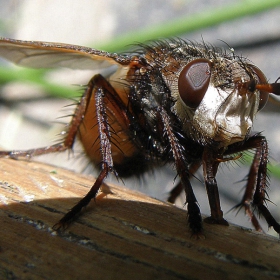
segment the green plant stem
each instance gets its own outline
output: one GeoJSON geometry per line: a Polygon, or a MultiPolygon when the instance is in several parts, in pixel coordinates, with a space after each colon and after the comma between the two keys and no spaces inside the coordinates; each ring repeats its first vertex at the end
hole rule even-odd
{"type": "Polygon", "coordinates": [[[221,23],[258,13],[280,6],[280,0],[241,0],[229,6],[219,6],[190,16],[178,18],[178,19],[165,23],[161,23],[157,25],[141,30],[131,32],[102,44],[93,46],[95,48],[105,50],[109,52],[123,51],[125,49],[129,48],[130,45],[134,43],[144,42],[149,40],[153,40],[161,38],[166,38],[174,36],[178,36],[204,28],[210,27],[221,23]]]}
{"type": "Polygon", "coordinates": [[[63,86],[53,83],[47,81],[44,77],[44,74],[47,72],[43,69],[26,69],[28,68],[21,69],[17,69],[4,67],[0,67],[0,84],[4,84],[10,82],[16,82],[14,81],[20,82],[31,83],[35,84],[39,86],[47,93],[55,97],[64,98],[75,97],[78,95],[77,90],[67,86],[63,86]]]}

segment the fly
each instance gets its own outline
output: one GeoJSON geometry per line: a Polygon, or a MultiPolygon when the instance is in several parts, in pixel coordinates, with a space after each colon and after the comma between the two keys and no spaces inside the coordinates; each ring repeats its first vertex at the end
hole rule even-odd
{"type": "Polygon", "coordinates": [[[73,45],[54,43],[15,40],[2,38],[0,42],[0,56],[22,66],[31,67],[69,67],[77,69],[94,69],[98,64],[102,67],[117,66],[117,70],[107,79],[99,73],[91,78],[76,108],[66,134],[62,142],[50,146],[23,151],[1,151],[0,156],[14,158],[29,157],[72,149],[75,139],[79,138],[88,157],[100,170],[98,177],[87,194],[55,225],[56,229],[67,226],[80,211],[94,198],[109,173],[114,173],[118,178],[142,173],[153,166],[168,162],[174,164],[181,182],[172,189],[168,200],[173,203],[181,192],[185,191],[189,227],[194,236],[201,236],[203,231],[202,219],[200,211],[190,180],[192,176],[202,164],[205,185],[209,200],[211,215],[204,221],[215,224],[228,225],[221,210],[218,186],[215,178],[220,163],[240,158],[244,150],[255,149],[255,155],[248,176],[245,192],[239,206],[244,208],[256,230],[260,231],[261,227],[254,213],[255,207],[275,231],[280,235],[280,226],[270,213],[266,205],[266,199],[268,148],[266,138],[259,133],[252,133],[251,130],[255,116],[266,104],[269,94],[280,95],[280,83],[268,83],[262,71],[248,60],[232,52],[228,53],[206,44],[196,44],[182,40],[157,41],[149,45],[140,45],[140,50],[134,55],[121,55],[73,45]]]}

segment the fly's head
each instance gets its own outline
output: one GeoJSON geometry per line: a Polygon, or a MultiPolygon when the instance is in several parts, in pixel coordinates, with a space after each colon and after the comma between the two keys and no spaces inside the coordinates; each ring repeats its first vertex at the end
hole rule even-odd
{"type": "Polygon", "coordinates": [[[166,52],[165,62],[162,66],[162,70],[163,76],[171,91],[171,95],[175,101],[172,109],[181,121],[183,129],[186,135],[203,145],[213,145],[221,147],[225,147],[233,143],[244,140],[252,128],[253,121],[256,114],[266,104],[269,93],[258,89],[258,85],[267,84],[264,74],[255,66],[251,64],[245,59],[241,57],[237,57],[234,53],[227,54],[206,45],[187,45],[184,41],[169,44],[169,52],[166,52]]]}
{"type": "Polygon", "coordinates": [[[214,143],[221,147],[227,146],[236,142],[243,141],[251,130],[256,113],[263,108],[267,101],[269,93],[261,91],[255,87],[259,84],[263,84],[267,83],[264,74],[256,67],[247,63],[240,58],[234,59],[230,59],[216,56],[214,59],[198,58],[189,62],[181,70],[178,79],[178,91],[174,94],[177,96],[176,111],[182,122],[185,130],[195,140],[207,145],[214,143]]]}

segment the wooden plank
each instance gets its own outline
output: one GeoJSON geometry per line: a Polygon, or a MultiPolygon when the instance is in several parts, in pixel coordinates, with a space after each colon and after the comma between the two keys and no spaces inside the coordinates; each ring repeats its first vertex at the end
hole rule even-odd
{"type": "Polygon", "coordinates": [[[54,232],[52,227],[80,198],[84,196],[94,181],[94,178],[35,162],[17,161],[9,159],[0,159],[0,218],[1,222],[0,239],[0,279],[211,279],[275,279],[280,277],[280,244],[278,239],[232,225],[228,227],[205,224],[205,239],[196,240],[191,238],[186,221],[186,211],[179,209],[174,206],[126,189],[122,187],[111,186],[113,193],[102,199],[98,199],[85,209],[84,213],[65,232],[54,232]]]}

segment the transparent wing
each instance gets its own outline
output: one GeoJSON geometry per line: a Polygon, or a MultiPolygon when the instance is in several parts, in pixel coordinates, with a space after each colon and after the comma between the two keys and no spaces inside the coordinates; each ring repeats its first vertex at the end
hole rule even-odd
{"type": "Polygon", "coordinates": [[[74,69],[88,69],[105,68],[115,64],[126,65],[131,61],[131,57],[123,55],[114,54],[90,48],[75,45],[56,43],[32,41],[24,41],[5,38],[0,38],[0,57],[8,60],[18,65],[26,67],[39,68],[67,67],[74,69]]]}

